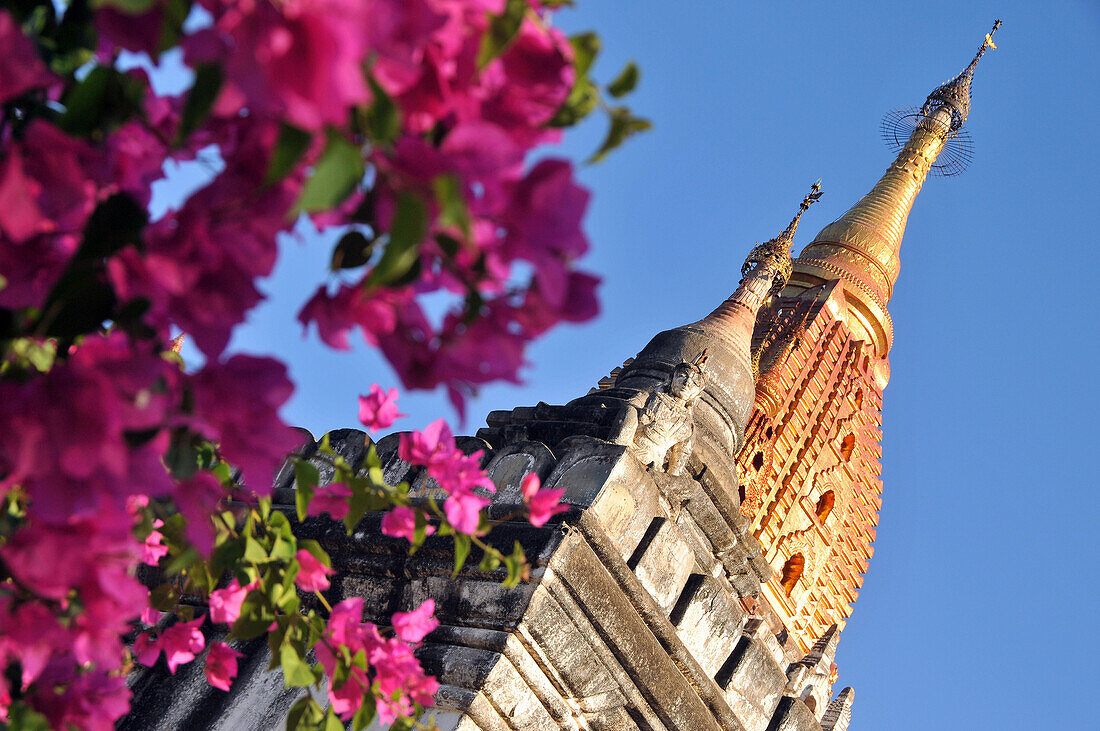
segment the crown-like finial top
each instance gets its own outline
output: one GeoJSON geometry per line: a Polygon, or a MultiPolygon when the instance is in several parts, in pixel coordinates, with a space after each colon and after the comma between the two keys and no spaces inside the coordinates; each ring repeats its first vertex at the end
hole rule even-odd
{"type": "Polygon", "coordinates": [[[793,238],[803,213],[822,196],[821,182],[819,178],[811,187],[810,191],[803,200],[797,213],[782,233],[777,237],[753,248],[742,267],[742,277],[746,276],[755,266],[769,264],[777,269],[774,275],[771,293],[774,294],[781,290],[789,279],[791,272],[791,261],[790,252],[793,238]]]}
{"type": "Polygon", "coordinates": [[[990,49],[997,49],[991,37],[1002,24],[1002,20],[996,20],[991,31],[985,35],[982,45],[968,66],[953,79],[934,90],[927,98],[920,112],[926,116],[932,113],[939,107],[945,105],[949,107],[951,112],[951,126],[950,131],[954,132],[961,128],[968,115],[970,107],[970,87],[974,72],[981,57],[990,49]]]}

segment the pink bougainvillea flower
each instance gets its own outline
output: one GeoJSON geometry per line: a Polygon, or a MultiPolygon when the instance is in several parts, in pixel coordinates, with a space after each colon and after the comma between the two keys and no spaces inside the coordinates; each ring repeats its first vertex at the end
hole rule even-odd
{"type": "Polygon", "coordinates": [[[392,623],[396,636],[405,642],[418,643],[429,633],[439,626],[439,621],[434,617],[435,607],[434,599],[427,599],[418,608],[410,612],[396,612],[392,618],[392,623]]]}
{"type": "Polygon", "coordinates": [[[527,146],[546,140],[554,139],[557,135],[543,128],[565,100],[571,90],[575,76],[572,64],[573,56],[572,48],[563,33],[528,16],[524,21],[516,38],[502,55],[481,72],[483,91],[488,96],[480,108],[483,117],[510,131],[518,141],[527,146]]]}
{"type": "MultiPolygon", "coordinates": [[[[381,530],[384,535],[395,537],[404,537],[411,543],[415,541],[416,523],[416,512],[413,508],[405,506],[398,506],[393,508],[384,515],[381,522],[381,530]]],[[[431,525],[425,525],[425,535],[432,535],[436,529],[431,525]]]]}
{"type": "Polygon", "coordinates": [[[237,660],[244,655],[234,650],[226,644],[221,642],[216,642],[211,645],[206,661],[204,672],[209,684],[224,691],[229,691],[238,671],[237,660]]]}
{"type": "Polygon", "coordinates": [[[334,520],[342,520],[348,512],[350,507],[348,502],[352,495],[351,489],[343,483],[333,483],[328,485],[318,486],[314,495],[309,504],[308,515],[317,516],[327,512],[334,520]]]}
{"type": "Polygon", "coordinates": [[[151,667],[155,664],[161,650],[157,640],[153,638],[149,632],[141,632],[137,636],[134,641],[132,649],[135,661],[144,666],[151,667]]]}
{"type": "Polygon", "coordinates": [[[306,550],[302,549],[297,552],[295,557],[299,564],[300,568],[295,580],[296,585],[304,591],[309,592],[327,590],[331,586],[327,576],[336,573],[306,550]]]}
{"type": "Polygon", "coordinates": [[[0,67],[0,102],[5,102],[31,89],[48,86],[59,79],[49,72],[39,57],[34,45],[7,11],[0,11],[0,48],[4,48],[4,62],[0,67]]]}
{"type": "Polygon", "coordinates": [[[568,510],[568,506],[560,504],[561,499],[565,493],[565,489],[540,489],[541,484],[538,475],[534,473],[528,473],[521,482],[521,489],[525,503],[529,510],[529,519],[532,525],[539,527],[543,525],[554,515],[568,510]]]}
{"type": "Polygon", "coordinates": [[[451,493],[472,490],[476,487],[480,487],[489,492],[495,492],[495,486],[481,467],[481,459],[484,453],[480,450],[466,456],[460,450],[454,449],[444,458],[435,458],[428,468],[429,474],[436,479],[440,486],[451,493]]]}
{"type": "Polygon", "coordinates": [[[489,500],[479,496],[468,490],[459,490],[451,494],[444,503],[444,512],[448,521],[457,532],[471,535],[476,533],[480,520],[480,511],[489,504],[489,500]]]}
{"type": "Polygon", "coordinates": [[[399,456],[409,463],[428,466],[442,459],[447,459],[455,449],[453,434],[444,419],[439,419],[426,426],[423,430],[401,435],[399,445],[399,456]]]}
{"type": "Polygon", "coordinates": [[[173,498],[180,513],[186,518],[185,537],[197,551],[205,557],[209,556],[214,544],[214,527],[211,516],[221,500],[225,497],[225,490],[220,482],[209,471],[201,471],[190,480],[180,484],[173,498]]]}
{"type": "Polygon", "coordinates": [[[153,524],[154,528],[145,539],[142,545],[141,552],[141,561],[147,565],[156,566],[161,558],[168,554],[169,550],[167,545],[163,542],[164,535],[155,528],[163,527],[164,523],[161,519],[156,519],[153,524]]]}
{"type": "Polygon", "coordinates": [[[150,626],[154,626],[160,621],[161,613],[153,607],[145,607],[140,614],[140,619],[143,624],[150,626]]]}
{"type": "Polygon", "coordinates": [[[337,125],[345,123],[348,108],[368,100],[370,95],[362,69],[369,48],[362,37],[373,23],[368,23],[370,4],[357,0],[295,0],[281,3],[216,3],[219,11],[212,28],[194,34],[184,42],[188,62],[218,60],[204,57],[224,47],[227,86],[241,97],[253,115],[285,116],[289,123],[310,130],[318,130],[326,123],[337,125]]]}
{"type": "Polygon", "coordinates": [[[215,590],[211,592],[209,599],[210,618],[212,622],[232,625],[239,616],[241,607],[248,593],[258,586],[255,582],[244,586],[240,585],[237,579],[233,578],[225,588],[215,590]]]}
{"type": "Polygon", "coordinates": [[[109,5],[97,9],[94,20],[99,35],[100,57],[106,63],[111,63],[115,48],[119,47],[135,52],[146,52],[154,61],[158,58],[163,36],[164,13],[163,4],[155,4],[143,13],[125,12],[109,5]]]}
{"type": "Polygon", "coordinates": [[[285,424],[277,412],[290,397],[294,389],[285,365],[272,359],[241,355],[235,355],[223,363],[207,363],[202,370],[193,376],[191,384],[195,402],[195,428],[216,443],[226,460],[240,468],[248,488],[258,495],[270,494],[274,476],[288,453],[302,444],[301,434],[285,424]]]}
{"type": "Polygon", "coordinates": [[[205,639],[200,628],[206,618],[201,616],[189,622],[179,622],[163,630],[157,641],[158,648],[164,651],[170,673],[174,674],[179,665],[192,661],[205,646],[205,639]]]}
{"type": "Polygon", "coordinates": [[[384,390],[376,383],[371,385],[369,394],[359,396],[359,412],[358,417],[361,423],[372,432],[390,427],[396,419],[407,415],[398,412],[397,402],[398,392],[396,388],[384,390]]]}
{"type": "MultiPolygon", "coordinates": [[[[344,651],[353,656],[360,651],[365,652],[379,695],[378,715],[383,722],[390,723],[399,715],[408,715],[412,710],[412,703],[431,706],[439,683],[425,675],[409,643],[397,637],[383,639],[375,625],[362,621],[363,599],[359,597],[342,601],[332,609],[325,635],[325,642],[318,643],[315,648],[319,663],[329,677],[329,699],[334,711],[346,720],[361,706],[365,692],[371,687],[371,680],[362,668],[352,667],[345,682],[338,685],[333,677],[338,664],[337,659],[344,651]]],[[[428,600],[413,612],[395,616],[395,627],[402,625],[401,634],[421,638],[436,625],[430,616],[435,604],[428,600]]]]}
{"type": "Polygon", "coordinates": [[[302,308],[297,317],[303,328],[303,337],[307,334],[309,323],[316,323],[319,336],[324,343],[335,350],[345,351],[351,349],[348,333],[356,323],[349,310],[356,293],[352,287],[341,287],[335,295],[330,295],[326,286],[322,285],[313,296],[302,308]]]}

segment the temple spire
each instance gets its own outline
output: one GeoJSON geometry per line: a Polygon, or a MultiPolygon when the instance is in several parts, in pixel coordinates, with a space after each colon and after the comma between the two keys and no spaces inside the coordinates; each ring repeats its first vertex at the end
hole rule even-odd
{"type": "Polygon", "coordinates": [[[971,81],[978,62],[988,49],[995,48],[991,37],[1001,24],[997,21],[968,66],[958,75],[932,92],[919,111],[913,114],[912,132],[895,160],[872,190],[836,221],[826,226],[794,262],[791,286],[800,289],[838,279],[842,281],[852,316],[848,324],[858,336],[871,342],[878,356],[886,356],[892,343],[893,327],[887,308],[900,268],[900,246],[911,207],[937,157],[948,145],[957,143],[959,132],[969,113],[971,81]]]}
{"type": "Polygon", "coordinates": [[[952,111],[951,131],[955,132],[962,127],[969,113],[970,105],[970,87],[974,72],[978,63],[987,50],[996,49],[992,37],[1002,24],[1001,20],[996,20],[991,31],[987,33],[978,51],[968,66],[952,80],[940,86],[929,95],[921,109],[921,113],[926,116],[932,115],[941,105],[948,105],[952,111]]]}
{"type": "Polygon", "coordinates": [[[727,300],[701,322],[741,318],[748,325],[750,337],[759,311],[768,298],[780,292],[789,280],[792,272],[792,262],[790,254],[793,237],[803,213],[823,195],[819,178],[804,198],[797,213],[785,229],[777,237],[756,246],[751,250],[741,269],[742,277],[736,290],[727,300]],[[740,318],[739,312],[746,312],[748,317],[740,318]]]}
{"type": "Polygon", "coordinates": [[[779,293],[791,277],[792,267],[790,253],[793,237],[803,213],[822,196],[821,183],[820,179],[811,186],[810,191],[803,200],[797,213],[782,233],[777,237],[755,247],[751,250],[742,267],[742,280],[738,292],[745,290],[746,280],[752,272],[757,271],[760,279],[766,282],[770,277],[771,283],[764,296],[779,293]]]}

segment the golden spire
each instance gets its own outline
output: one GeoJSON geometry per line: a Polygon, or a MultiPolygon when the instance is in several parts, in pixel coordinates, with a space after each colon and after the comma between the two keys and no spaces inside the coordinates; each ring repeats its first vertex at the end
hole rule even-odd
{"type": "Polygon", "coordinates": [[[972,61],[962,73],[933,91],[922,106],[911,134],[895,160],[872,190],[836,221],[826,226],[795,260],[791,285],[801,289],[826,281],[839,279],[843,282],[850,310],[849,327],[872,342],[878,356],[885,356],[892,344],[892,323],[886,308],[900,270],[899,251],[910,209],[938,155],[957,135],[969,113],[971,80],[978,61],[993,45],[992,36],[1001,23],[998,19],[972,61]]]}

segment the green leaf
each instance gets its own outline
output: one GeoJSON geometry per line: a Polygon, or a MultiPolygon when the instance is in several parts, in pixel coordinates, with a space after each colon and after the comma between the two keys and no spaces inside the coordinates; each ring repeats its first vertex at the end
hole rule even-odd
{"type": "Polygon", "coordinates": [[[178,596],[172,584],[165,583],[157,586],[150,593],[149,601],[150,606],[160,611],[172,611],[176,605],[178,600],[178,596]]]}
{"type": "Polygon", "coordinates": [[[317,541],[310,539],[304,539],[299,542],[299,548],[308,552],[320,562],[328,568],[332,567],[331,559],[329,556],[317,541]]]}
{"type": "Polygon", "coordinates": [[[286,722],[286,731],[314,731],[324,719],[325,712],[308,694],[296,702],[288,714],[286,722]]]}
{"type": "Polygon", "coordinates": [[[377,451],[376,444],[370,444],[363,464],[370,468],[370,469],[381,468],[382,463],[377,451]]]}
{"type": "Polygon", "coordinates": [[[312,140],[311,134],[284,122],[280,127],[280,132],[270,159],[264,179],[265,185],[270,185],[284,178],[294,167],[308,149],[312,140]]]}
{"type": "Polygon", "coordinates": [[[587,75],[600,49],[600,39],[596,34],[589,32],[572,36],[570,40],[574,53],[575,83],[566,99],[548,124],[553,127],[566,127],[573,126],[588,115],[597,106],[599,99],[599,91],[587,75]]]}
{"type": "Polygon", "coordinates": [[[577,80],[565,101],[548,123],[552,127],[571,127],[589,115],[599,102],[599,91],[589,78],[585,77],[577,80]]]}
{"type": "Polygon", "coordinates": [[[514,549],[511,555],[505,557],[505,564],[508,570],[508,577],[502,582],[504,587],[509,588],[517,586],[524,577],[526,570],[526,562],[525,555],[519,542],[517,540],[514,544],[514,549]]]}
{"type": "Polygon", "coordinates": [[[369,509],[370,499],[370,490],[361,480],[353,480],[345,483],[352,490],[352,495],[349,499],[349,509],[342,520],[349,536],[369,509]]]}
{"type": "Polygon", "coordinates": [[[265,563],[268,559],[268,553],[262,544],[254,537],[248,536],[245,543],[244,560],[251,563],[265,563]]]}
{"type": "Polygon", "coordinates": [[[373,77],[368,74],[368,81],[372,90],[373,102],[365,111],[366,131],[371,140],[378,145],[388,145],[396,139],[401,130],[401,122],[399,109],[392,99],[373,77]]]}
{"type": "Polygon", "coordinates": [[[366,286],[389,285],[399,281],[401,277],[407,274],[419,260],[419,245],[425,235],[427,228],[427,216],[424,203],[415,195],[403,192],[399,197],[389,236],[389,241],[378,264],[366,278],[366,286]]]}
{"type": "Polygon", "coordinates": [[[361,705],[355,714],[352,720],[352,731],[361,731],[369,725],[375,716],[376,710],[376,700],[373,694],[365,694],[361,705]]]}
{"type": "Polygon", "coordinates": [[[464,534],[457,533],[454,535],[455,555],[455,567],[452,576],[456,577],[465,563],[471,548],[471,540],[469,536],[464,534]]]}
{"type": "Polygon", "coordinates": [[[18,729],[22,731],[48,731],[52,728],[47,718],[18,700],[12,703],[8,710],[5,728],[12,729],[18,729]]]}
{"type": "Polygon", "coordinates": [[[177,480],[187,480],[194,476],[199,470],[199,444],[195,435],[185,429],[181,428],[174,431],[171,436],[169,448],[164,459],[166,467],[177,480]]]}
{"type": "Polygon", "coordinates": [[[607,136],[598,150],[586,161],[590,164],[596,163],[603,159],[608,153],[618,147],[627,139],[638,132],[651,129],[652,125],[648,120],[642,118],[634,117],[626,107],[615,107],[609,111],[611,123],[607,136]]]}
{"type": "Polygon", "coordinates": [[[163,20],[154,60],[162,53],[178,45],[183,35],[183,26],[191,10],[191,0],[166,0],[161,6],[163,20]]]}
{"type": "Polygon", "coordinates": [[[294,215],[304,212],[332,209],[350,195],[363,178],[365,167],[360,149],[335,131],[329,131],[326,147],[311,176],[305,184],[294,209],[294,215]]]}
{"type": "Polygon", "coordinates": [[[180,555],[175,557],[164,569],[165,573],[170,576],[178,575],[196,563],[201,561],[201,557],[193,547],[190,547],[180,555]]]}
{"type": "MultiPolygon", "coordinates": [[[[50,65],[55,72],[66,75],[76,72],[78,68],[93,59],[93,54],[98,42],[98,34],[95,26],[93,12],[88,2],[65,2],[61,21],[52,32],[53,54],[50,65]]],[[[3,4],[9,8],[19,5],[31,5],[32,3],[8,3],[3,4]]],[[[33,3],[41,7],[44,3],[33,3]]]]}
{"type": "Polygon", "coordinates": [[[574,68],[578,79],[586,76],[601,48],[601,41],[598,35],[593,32],[586,32],[571,36],[569,40],[574,52],[574,68]]]}
{"type": "Polygon", "coordinates": [[[291,643],[284,643],[280,649],[280,664],[283,671],[286,687],[307,687],[312,685],[315,679],[311,666],[302,658],[297,649],[291,643]]]}
{"type": "Polygon", "coordinates": [[[145,207],[140,205],[127,193],[115,193],[97,206],[85,224],[82,243],[76,255],[79,260],[92,260],[108,257],[129,244],[141,247],[141,233],[148,221],[148,215],[145,207]]]}
{"type": "Polygon", "coordinates": [[[270,552],[270,557],[274,559],[285,561],[289,561],[296,555],[297,549],[295,540],[290,540],[280,537],[274,543],[270,552]]]}
{"type": "Polygon", "coordinates": [[[485,572],[489,572],[499,567],[501,563],[500,559],[494,552],[485,552],[479,566],[479,570],[485,572]]]}
{"type": "Polygon", "coordinates": [[[295,494],[297,516],[299,521],[304,521],[307,516],[308,506],[314,494],[314,489],[319,481],[319,472],[314,465],[304,460],[297,460],[294,465],[296,481],[296,496],[295,494]]]}
{"type": "Polygon", "coordinates": [[[69,134],[88,136],[102,128],[110,128],[121,124],[133,116],[141,112],[144,95],[144,88],[139,80],[128,76],[108,66],[95,66],[85,78],[69,90],[63,100],[66,111],[58,118],[57,124],[69,134]]]}
{"type": "Polygon", "coordinates": [[[374,241],[358,230],[351,230],[344,234],[338,242],[333,252],[330,268],[335,271],[360,267],[367,264],[373,251],[374,241]]]}
{"type": "Polygon", "coordinates": [[[423,544],[427,536],[427,520],[426,516],[422,510],[417,510],[416,513],[414,537],[409,551],[410,555],[414,554],[423,544]]]}
{"type": "Polygon", "coordinates": [[[324,724],[323,731],[344,731],[344,725],[335,714],[331,707],[330,707],[326,715],[324,724]]]}
{"type": "Polygon", "coordinates": [[[438,223],[442,226],[453,226],[461,230],[466,238],[470,239],[470,220],[466,202],[457,176],[450,174],[437,176],[432,182],[433,191],[439,210],[438,223]]]}
{"type": "Polygon", "coordinates": [[[524,17],[528,9],[527,0],[508,0],[501,15],[492,16],[488,30],[483,37],[477,59],[477,68],[484,68],[487,64],[506,50],[518,34],[524,17]]]}
{"type": "Polygon", "coordinates": [[[635,63],[631,60],[614,80],[607,87],[608,92],[612,97],[619,98],[631,92],[636,86],[639,79],[639,70],[635,63]]]}
{"type": "Polygon", "coordinates": [[[240,615],[232,626],[231,637],[242,639],[252,639],[265,635],[269,627],[276,619],[274,612],[267,604],[265,594],[259,590],[254,590],[249,592],[242,604],[240,615]]]}
{"type": "Polygon", "coordinates": [[[220,65],[205,63],[196,67],[194,84],[188,94],[181,116],[180,125],[177,132],[175,142],[176,146],[180,146],[206,119],[222,87],[224,80],[220,65]]]}
{"type": "Polygon", "coordinates": [[[120,12],[132,15],[138,15],[146,13],[156,4],[157,0],[92,0],[91,6],[97,9],[106,7],[110,7],[119,10],[120,12]]]}

